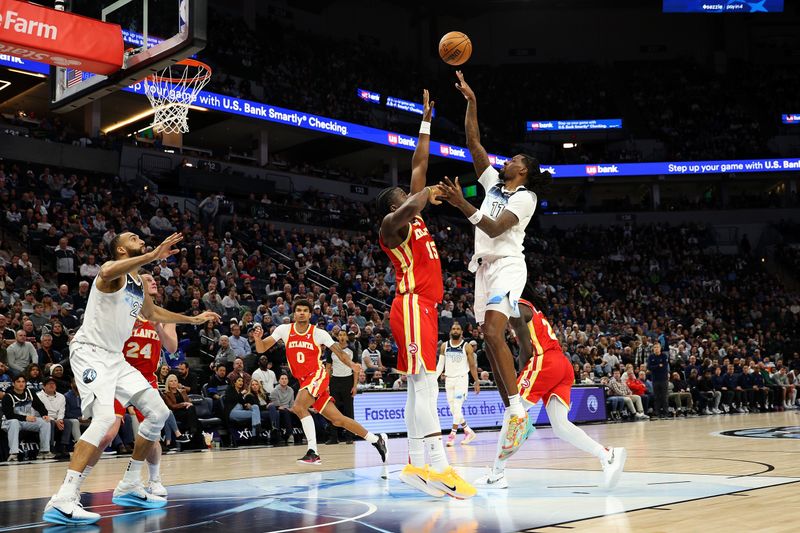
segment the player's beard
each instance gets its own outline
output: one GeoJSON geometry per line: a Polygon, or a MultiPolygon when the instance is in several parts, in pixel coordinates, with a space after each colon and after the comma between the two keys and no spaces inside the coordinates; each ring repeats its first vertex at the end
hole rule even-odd
{"type": "Polygon", "coordinates": [[[137,249],[128,250],[128,257],[138,257],[142,256],[145,252],[145,246],[144,244],[141,248],[137,249]]]}
{"type": "Polygon", "coordinates": [[[452,333],[450,335],[451,340],[456,341],[460,340],[461,338],[461,334],[458,334],[456,335],[452,333]]]}

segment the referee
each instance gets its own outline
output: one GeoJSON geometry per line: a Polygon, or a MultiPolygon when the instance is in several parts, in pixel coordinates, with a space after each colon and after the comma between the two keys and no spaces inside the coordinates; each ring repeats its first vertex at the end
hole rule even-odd
{"type": "MultiPolygon", "coordinates": [[[[328,351],[326,362],[326,369],[330,376],[330,392],[335,402],[336,406],[345,417],[354,418],[353,399],[356,395],[358,378],[350,367],[345,365],[338,357],[333,357],[332,352],[328,351]]],[[[348,354],[351,361],[355,362],[353,352],[348,346],[348,333],[344,330],[340,330],[337,335],[338,342],[343,351],[348,354]]],[[[339,444],[338,428],[331,425],[329,438],[326,444],[339,444]]],[[[341,429],[344,433],[347,444],[353,444],[353,435],[348,431],[341,429]]]]}

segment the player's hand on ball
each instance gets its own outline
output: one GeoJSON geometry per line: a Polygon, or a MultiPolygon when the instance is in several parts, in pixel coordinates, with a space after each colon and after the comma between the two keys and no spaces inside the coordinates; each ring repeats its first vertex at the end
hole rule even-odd
{"type": "Polygon", "coordinates": [[[423,89],[423,121],[430,122],[432,117],[432,114],[435,102],[430,99],[429,93],[428,89],[423,89]]]}
{"type": "Polygon", "coordinates": [[[466,201],[465,200],[459,183],[459,179],[457,176],[453,182],[446,175],[437,187],[442,191],[442,196],[446,201],[452,205],[457,206],[466,201]]]}
{"type": "Polygon", "coordinates": [[[476,96],[470,86],[465,82],[463,74],[460,70],[456,71],[456,75],[459,81],[454,85],[462,94],[466,100],[475,102],[476,96]]]}
{"type": "Polygon", "coordinates": [[[174,233],[168,237],[157,247],[151,252],[153,255],[153,260],[158,260],[165,259],[180,252],[180,250],[171,248],[184,239],[182,233],[174,233]]]}
{"type": "Polygon", "coordinates": [[[221,323],[221,317],[217,313],[210,311],[206,311],[194,317],[193,324],[204,324],[211,320],[212,324],[221,323]]]}

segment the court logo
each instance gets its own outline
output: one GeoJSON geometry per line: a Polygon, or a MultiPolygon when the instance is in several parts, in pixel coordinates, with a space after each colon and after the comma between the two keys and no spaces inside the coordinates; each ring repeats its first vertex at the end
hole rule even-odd
{"type": "Polygon", "coordinates": [[[732,437],[754,438],[773,439],[800,439],[800,426],[779,426],[777,427],[747,428],[747,429],[732,430],[720,432],[720,435],[732,437]]]}
{"type": "Polygon", "coordinates": [[[84,371],[82,375],[82,379],[85,384],[88,384],[92,382],[96,379],[97,375],[96,371],[94,369],[90,368],[85,370],[84,371]]]}
{"type": "Polygon", "coordinates": [[[587,398],[587,409],[592,413],[596,413],[598,409],[599,406],[597,398],[595,395],[589,395],[587,398]]]}
{"type": "Polygon", "coordinates": [[[415,343],[410,343],[407,348],[409,353],[413,356],[417,355],[418,349],[418,345],[415,343]]]}

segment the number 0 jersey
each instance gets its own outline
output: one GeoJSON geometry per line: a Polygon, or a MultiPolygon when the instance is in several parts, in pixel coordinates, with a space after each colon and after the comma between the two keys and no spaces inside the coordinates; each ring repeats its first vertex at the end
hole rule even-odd
{"type": "Polygon", "coordinates": [[[126,275],[123,286],[117,291],[110,293],[104,293],[97,288],[97,281],[99,276],[95,278],[88,300],[82,324],[72,341],[93,345],[113,353],[120,353],[124,347],[125,340],[129,338],[135,322],[142,308],[144,300],[144,293],[142,284],[140,280],[130,275],[126,275]]]}
{"type": "Polygon", "coordinates": [[[409,225],[408,235],[402,243],[394,248],[388,248],[381,237],[380,245],[391,261],[395,270],[397,295],[415,294],[434,303],[442,302],[443,292],[443,281],[441,265],[437,248],[422,218],[418,216],[409,225]]]}
{"type": "Polygon", "coordinates": [[[279,325],[271,335],[272,339],[284,341],[287,361],[293,376],[299,380],[324,368],[321,358],[323,350],[322,346],[329,347],[336,343],[327,331],[319,329],[313,325],[309,324],[308,329],[301,334],[295,330],[295,323],[279,325]]]}
{"type": "Polygon", "coordinates": [[[160,363],[160,357],[162,344],[158,334],[153,323],[147,320],[137,319],[134,326],[132,336],[126,341],[123,351],[126,361],[142,373],[151,384],[156,381],[156,373],[160,363]]]}

